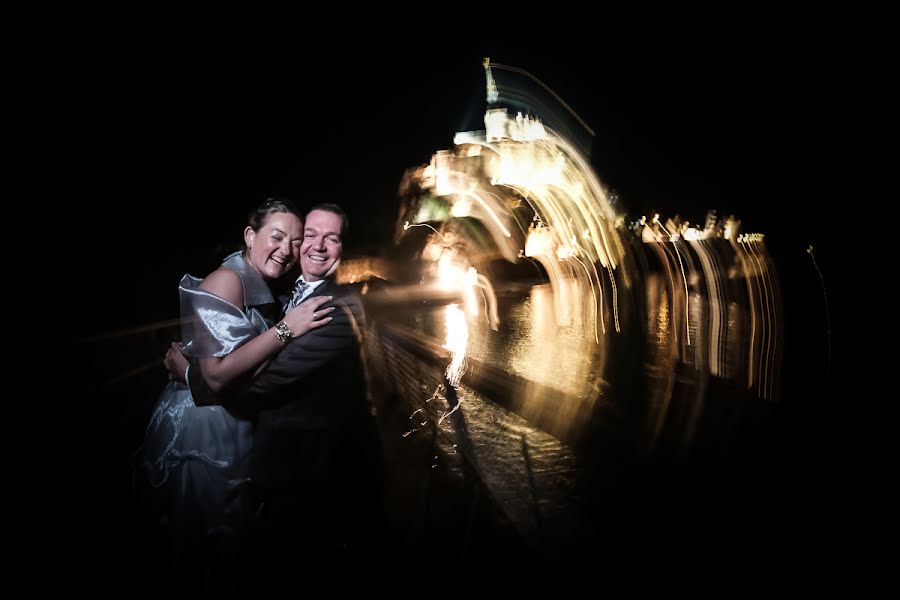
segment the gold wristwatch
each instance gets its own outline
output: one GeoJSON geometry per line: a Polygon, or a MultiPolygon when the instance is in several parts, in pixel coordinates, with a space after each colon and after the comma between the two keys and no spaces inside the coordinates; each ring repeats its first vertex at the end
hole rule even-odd
{"type": "Polygon", "coordinates": [[[278,340],[284,344],[286,344],[293,338],[293,334],[288,326],[283,322],[280,322],[274,327],[278,340]]]}

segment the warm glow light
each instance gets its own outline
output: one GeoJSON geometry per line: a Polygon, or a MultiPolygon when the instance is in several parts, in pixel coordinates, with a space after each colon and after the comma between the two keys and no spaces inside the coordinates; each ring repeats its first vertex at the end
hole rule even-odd
{"type": "Polygon", "coordinates": [[[457,387],[465,370],[465,359],[469,333],[465,315],[456,303],[446,306],[445,315],[446,339],[443,347],[451,352],[451,361],[446,370],[446,376],[448,381],[453,387],[457,387]]]}

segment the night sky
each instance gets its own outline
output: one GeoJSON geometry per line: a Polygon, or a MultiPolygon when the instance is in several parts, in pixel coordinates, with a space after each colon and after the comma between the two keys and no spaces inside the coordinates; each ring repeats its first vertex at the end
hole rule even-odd
{"type": "Polygon", "coordinates": [[[834,64],[831,52],[773,33],[763,46],[723,33],[702,38],[598,37],[563,36],[538,43],[487,43],[467,45],[436,36],[385,50],[386,41],[363,40],[327,49],[280,38],[209,35],[162,36],[127,34],[85,38],[76,50],[59,58],[68,101],[54,116],[65,194],[62,214],[68,255],[85,268],[63,269],[62,282],[85,293],[77,308],[95,306],[94,286],[115,286],[115,297],[129,299],[123,304],[113,303],[96,318],[71,321],[68,333],[74,338],[173,317],[178,313],[176,286],[184,271],[203,276],[239,241],[247,213],[268,195],[285,194],[304,204],[334,200],[347,208],[353,224],[348,254],[376,252],[390,239],[398,210],[397,187],[406,168],[428,162],[433,152],[451,147],[454,132],[483,128],[484,93],[483,57],[528,71],[560,95],[596,133],[591,158],[602,180],[619,194],[621,211],[636,217],[653,211],[701,222],[708,208],[743,219],[744,230],[768,233],[773,251],[802,252],[808,244],[823,241],[821,216],[801,222],[820,202],[825,185],[820,174],[832,170],[826,141],[834,130],[824,98],[834,64]]]}

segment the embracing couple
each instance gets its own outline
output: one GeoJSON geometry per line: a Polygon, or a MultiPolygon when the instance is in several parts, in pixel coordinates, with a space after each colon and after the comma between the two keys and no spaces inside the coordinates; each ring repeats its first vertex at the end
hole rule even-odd
{"type": "Polygon", "coordinates": [[[349,224],[345,211],[333,204],[316,204],[302,217],[289,201],[271,198],[251,214],[244,232],[244,250],[227,257],[221,267],[202,280],[185,275],[179,288],[184,322],[181,345],[171,347],[164,361],[173,377],[156,406],[139,458],[140,471],[173,543],[173,561],[180,562],[179,554],[205,573],[201,584],[207,588],[227,588],[231,579],[263,585],[353,566],[376,570],[383,522],[381,449],[369,399],[360,337],[363,327],[362,304],[354,290],[333,280],[349,224]]]}

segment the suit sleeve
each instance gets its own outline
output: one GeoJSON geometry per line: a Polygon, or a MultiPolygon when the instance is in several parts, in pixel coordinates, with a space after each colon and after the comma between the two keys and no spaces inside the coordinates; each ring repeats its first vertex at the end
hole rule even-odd
{"type": "Polygon", "coordinates": [[[246,392],[244,401],[253,404],[262,397],[273,397],[301,386],[323,367],[349,352],[359,352],[358,328],[362,317],[360,302],[355,298],[349,297],[339,300],[335,299],[336,310],[331,313],[332,321],[293,340],[278,355],[254,380],[246,392]]]}

